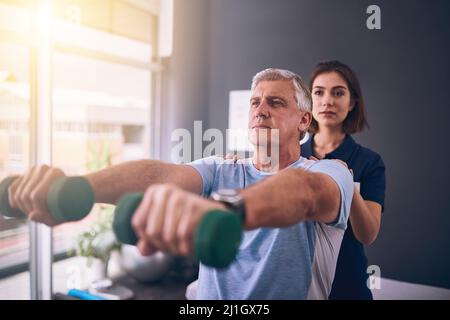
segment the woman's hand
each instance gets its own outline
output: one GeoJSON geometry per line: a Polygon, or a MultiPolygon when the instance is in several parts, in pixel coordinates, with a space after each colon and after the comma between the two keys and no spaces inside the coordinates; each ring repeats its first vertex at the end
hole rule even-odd
{"type": "Polygon", "coordinates": [[[227,155],[223,156],[223,159],[226,160],[233,160],[234,164],[235,163],[239,160],[241,159],[237,157],[239,156],[232,154],[225,154],[227,155]]]}

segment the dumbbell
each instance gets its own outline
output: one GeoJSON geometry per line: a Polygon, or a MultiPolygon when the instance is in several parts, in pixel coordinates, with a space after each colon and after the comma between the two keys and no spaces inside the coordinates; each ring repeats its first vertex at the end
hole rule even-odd
{"type": "MultiPolygon", "coordinates": [[[[95,202],[94,193],[88,181],[83,177],[67,177],[63,176],[56,179],[51,185],[47,195],[47,205],[51,214],[56,221],[61,222],[77,221],[83,219],[91,210],[95,202]]],[[[26,218],[27,216],[18,209],[13,208],[9,205],[8,192],[8,188],[17,177],[12,176],[4,179],[0,184],[0,214],[8,218],[26,218]]]]}
{"type": "MultiPolygon", "coordinates": [[[[194,247],[196,258],[205,265],[217,268],[223,268],[227,266],[234,260],[242,237],[243,223],[242,217],[236,213],[220,210],[212,210],[205,214],[197,227],[194,236],[194,247]]],[[[113,222],[113,229],[116,236],[120,242],[132,245],[136,245],[137,241],[137,237],[131,225],[132,217],[143,198],[143,193],[129,193],[122,197],[119,201],[115,210],[115,218],[113,222]]]]}
{"type": "MultiPolygon", "coordinates": [[[[194,242],[195,253],[198,259],[204,264],[212,267],[221,268],[226,267],[235,257],[242,235],[242,218],[237,214],[214,209],[203,217],[195,233],[194,242]]],[[[83,177],[60,177],[51,184],[47,197],[47,205],[52,216],[59,222],[77,221],[83,219],[92,209],[95,199],[93,190],[88,181],[83,177]]],[[[143,193],[130,193],[121,198],[116,208],[113,224],[113,231],[120,242],[133,245],[138,241],[131,224],[131,219],[143,197],[143,193]]],[[[17,177],[9,177],[0,182],[0,214],[9,218],[26,218],[25,214],[19,210],[9,206],[8,187],[17,177]]]]}

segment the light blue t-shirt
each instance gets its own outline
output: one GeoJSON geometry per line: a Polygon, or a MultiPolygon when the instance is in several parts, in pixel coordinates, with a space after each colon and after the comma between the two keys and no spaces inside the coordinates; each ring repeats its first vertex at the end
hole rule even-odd
{"type": "MultiPolygon", "coordinates": [[[[347,224],[353,193],[353,181],[348,169],[338,162],[331,160],[312,161],[301,157],[289,168],[299,168],[313,172],[319,172],[329,175],[337,184],[340,191],[341,201],[339,214],[335,222],[330,224],[307,221],[283,228],[261,228],[245,232],[236,257],[232,264],[223,269],[211,268],[200,264],[196,299],[228,299],[232,300],[251,299],[327,299],[331,289],[340,246],[347,224]]],[[[232,160],[225,160],[220,157],[209,157],[189,163],[201,174],[203,185],[202,194],[207,197],[214,191],[221,189],[235,189],[244,188],[272,175],[255,168],[250,159],[241,160],[236,163],[232,160]]]]}

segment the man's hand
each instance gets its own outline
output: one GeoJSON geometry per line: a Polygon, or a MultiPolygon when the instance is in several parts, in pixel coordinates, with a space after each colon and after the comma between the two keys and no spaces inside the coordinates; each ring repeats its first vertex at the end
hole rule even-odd
{"type": "Polygon", "coordinates": [[[12,208],[18,208],[32,220],[43,223],[50,226],[56,226],[58,223],[51,215],[47,206],[47,197],[48,191],[53,181],[59,177],[66,176],[62,170],[56,168],[52,168],[46,165],[39,166],[33,167],[23,176],[19,176],[10,186],[8,190],[9,203],[12,208]]]}
{"type": "Polygon", "coordinates": [[[205,214],[211,210],[216,209],[225,209],[225,206],[221,203],[203,198],[197,195],[183,190],[175,185],[165,184],[157,184],[151,186],[147,189],[141,202],[132,219],[132,225],[138,238],[137,245],[142,255],[149,255],[159,250],[170,252],[176,255],[189,255],[193,250],[193,243],[194,233],[199,223],[205,214]]]}

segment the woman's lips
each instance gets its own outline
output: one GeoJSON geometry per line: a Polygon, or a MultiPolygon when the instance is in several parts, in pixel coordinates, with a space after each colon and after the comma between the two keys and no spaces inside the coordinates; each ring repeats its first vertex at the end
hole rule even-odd
{"type": "Polygon", "coordinates": [[[318,114],[325,116],[334,116],[337,114],[334,112],[327,111],[325,112],[321,112],[318,114]]]}

